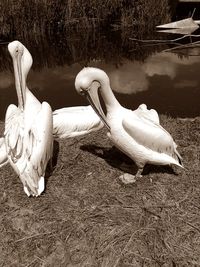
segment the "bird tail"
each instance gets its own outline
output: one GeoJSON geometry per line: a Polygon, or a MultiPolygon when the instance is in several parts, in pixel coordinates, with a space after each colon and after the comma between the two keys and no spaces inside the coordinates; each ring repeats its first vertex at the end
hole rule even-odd
{"type": "Polygon", "coordinates": [[[45,181],[43,176],[41,176],[39,181],[38,184],[38,188],[37,192],[38,190],[38,195],[39,195],[44,191],[45,187],[45,181]]]}
{"type": "Polygon", "coordinates": [[[182,158],[178,151],[177,150],[177,146],[175,142],[174,141],[174,146],[175,158],[178,164],[175,164],[178,166],[182,168],[184,168],[182,158]]]}
{"type": "Polygon", "coordinates": [[[30,184],[30,180],[26,180],[24,187],[24,190],[28,197],[29,196],[36,196],[36,197],[40,195],[44,191],[45,187],[45,181],[43,176],[42,175],[37,183],[37,186],[32,180],[30,184]],[[29,181],[29,183],[26,182],[29,181]]]}
{"type": "Polygon", "coordinates": [[[179,164],[178,165],[179,167],[184,168],[184,167],[183,163],[182,158],[178,152],[175,153],[177,153],[176,156],[177,154],[177,159],[179,164]]]}

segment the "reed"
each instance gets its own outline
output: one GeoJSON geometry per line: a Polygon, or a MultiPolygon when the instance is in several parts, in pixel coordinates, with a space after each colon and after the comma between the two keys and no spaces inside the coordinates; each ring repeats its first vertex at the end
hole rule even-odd
{"type": "Polygon", "coordinates": [[[120,27],[142,25],[150,26],[167,21],[169,19],[171,12],[169,0],[148,0],[150,1],[140,0],[133,1],[127,0],[109,0],[105,1],[97,0],[90,0],[86,1],[82,0],[61,0],[57,1],[49,0],[28,0],[30,1],[22,0],[1,0],[0,7],[1,35],[7,35],[29,31],[35,33],[58,32],[71,28],[84,28],[101,26],[104,27],[112,24],[116,24],[120,27]]]}

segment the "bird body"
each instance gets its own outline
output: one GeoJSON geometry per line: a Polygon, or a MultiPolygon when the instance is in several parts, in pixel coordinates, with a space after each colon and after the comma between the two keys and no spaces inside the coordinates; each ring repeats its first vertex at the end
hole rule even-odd
{"type": "Polygon", "coordinates": [[[6,148],[4,138],[5,137],[1,137],[0,140],[0,168],[7,164],[9,162],[7,156],[6,148]]]}
{"type": "MultiPolygon", "coordinates": [[[[122,107],[115,97],[110,87],[110,82],[106,73],[102,70],[95,68],[85,68],[76,76],[75,86],[77,91],[81,94],[86,95],[91,104],[106,126],[108,130],[108,135],[115,145],[117,147],[134,161],[138,167],[138,171],[136,176],[140,176],[146,163],[149,163],[157,165],[163,165],[174,164],[182,167],[181,158],[176,148],[177,146],[170,135],[159,123],[159,118],[157,112],[154,110],[148,110],[145,104],[140,105],[137,109],[133,111],[122,107]],[[103,99],[107,112],[106,117],[102,110],[99,99],[93,98],[92,85],[94,81],[99,83],[99,89],[103,99]]],[[[123,180],[125,183],[130,181],[123,180]]]]}
{"type": "Polygon", "coordinates": [[[88,106],[81,106],[69,107],[56,110],[53,113],[53,135],[55,139],[69,138],[79,136],[81,136],[97,130],[101,129],[104,125],[92,108],[90,105],[88,106]]]}
{"type": "Polygon", "coordinates": [[[26,86],[26,77],[32,64],[32,58],[28,50],[18,41],[15,41],[9,44],[8,48],[13,60],[16,87],[18,98],[18,107],[12,104],[8,108],[6,112],[4,137],[8,160],[13,168],[19,176],[23,184],[25,193],[29,196],[31,195],[36,196],[40,195],[43,191],[45,186],[44,177],[47,164],[52,155],[53,143],[53,134],[52,136],[53,126],[52,111],[50,105],[44,101],[42,105],[26,86]]]}
{"type": "MultiPolygon", "coordinates": [[[[78,136],[82,136],[101,129],[104,125],[103,123],[90,105],[88,106],[78,106],[62,108],[54,111],[53,114],[53,138],[58,140],[60,139],[77,137],[78,136]]],[[[0,168],[9,162],[8,161],[5,143],[3,136],[0,140],[0,168]]],[[[31,122],[28,118],[27,123],[31,122]]],[[[25,116],[28,117],[30,116],[25,116]]]]}
{"type": "Polygon", "coordinates": [[[110,138],[118,148],[134,160],[137,165],[142,167],[148,163],[158,165],[164,165],[171,164],[180,165],[178,158],[179,155],[176,150],[176,146],[171,136],[164,128],[147,117],[141,116],[134,111],[119,107],[118,109],[110,112],[107,116],[107,121],[110,126],[110,133],[108,133],[110,138]]]}

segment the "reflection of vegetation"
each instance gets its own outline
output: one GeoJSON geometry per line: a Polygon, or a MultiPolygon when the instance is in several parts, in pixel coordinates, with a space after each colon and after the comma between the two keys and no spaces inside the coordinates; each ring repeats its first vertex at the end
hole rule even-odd
{"type": "MultiPolygon", "coordinates": [[[[46,66],[50,67],[58,65],[70,64],[78,62],[86,65],[92,60],[103,60],[112,63],[116,65],[120,64],[122,58],[135,59],[143,59],[145,58],[154,51],[158,51],[156,47],[152,49],[140,48],[134,42],[127,39],[125,35],[121,35],[120,32],[111,32],[102,34],[98,31],[88,31],[86,32],[81,31],[77,32],[71,32],[70,37],[59,35],[46,35],[45,38],[41,35],[37,36],[27,36],[23,39],[23,43],[30,51],[34,59],[34,63],[33,68],[40,68],[46,66]],[[137,52],[132,52],[131,50],[136,48],[137,52]]],[[[6,47],[1,46],[0,55],[0,68],[4,70],[12,67],[9,55],[8,55],[6,47]]]]}
{"type": "MultiPolygon", "coordinates": [[[[34,60],[33,68],[39,69],[46,66],[50,67],[62,65],[66,64],[70,65],[74,63],[79,63],[85,66],[93,60],[99,60],[110,63],[117,66],[121,64],[122,59],[137,60],[142,61],[152,54],[163,50],[170,47],[166,44],[160,44],[154,45],[144,44],[130,40],[131,32],[126,30],[118,31],[101,32],[97,30],[77,31],[70,31],[70,38],[66,35],[54,35],[50,34],[42,35],[28,35],[23,37],[22,42],[30,51],[34,60]]],[[[0,48],[0,70],[12,69],[12,63],[7,51],[7,47],[2,45],[0,48]]],[[[139,31],[139,34],[133,36],[137,36],[141,39],[147,38],[150,39],[156,39],[156,32],[151,32],[139,31]]]]}
{"type": "Polygon", "coordinates": [[[13,33],[23,36],[24,32],[31,30],[34,34],[41,32],[45,33],[49,31],[62,31],[74,27],[86,27],[84,28],[99,26],[105,26],[109,24],[115,24],[123,26],[144,25],[148,27],[154,26],[162,22],[169,21],[171,11],[170,10],[169,0],[137,0],[133,1],[127,0],[109,0],[105,1],[99,0],[91,0],[87,1],[79,0],[64,0],[60,1],[46,0],[21,0],[17,1],[13,0],[8,1],[6,0],[2,0],[0,3],[1,34],[6,35],[13,33]]]}

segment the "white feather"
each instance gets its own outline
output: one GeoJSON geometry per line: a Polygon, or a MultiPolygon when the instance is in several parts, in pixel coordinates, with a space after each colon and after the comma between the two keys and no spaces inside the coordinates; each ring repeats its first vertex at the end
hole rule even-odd
{"type": "Polygon", "coordinates": [[[4,139],[2,136],[0,139],[0,167],[2,167],[8,163],[7,152],[6,153],[6,148],[5,144],[4,139]]]}
{"type": "Polygon", "coordinates": [[[94,111],[91,106],[78,106],[76,107],[72,107],[64,108],[57,110],[56,109],[53,113],[53,134],[54,138],[58,139],[59,138],[67,138],[74,137],[87,134],[93,131],[100,130],[103,126],[103,124],[97,115],[94,111]]]}

